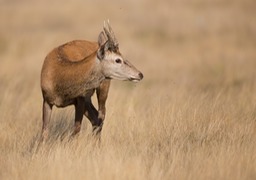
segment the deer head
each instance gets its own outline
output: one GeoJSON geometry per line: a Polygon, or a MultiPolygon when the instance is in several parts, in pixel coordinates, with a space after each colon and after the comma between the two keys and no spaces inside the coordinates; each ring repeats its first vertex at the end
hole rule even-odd
{"type": "Polygon", "coordinates": [[[108,21],[107,26],[107,28],[104,22],[104,25],[103,30],[99,35],[98,40],[99,48],[97,54],[97,56],[101,63],[103,68],[103,72],[105,76],[106,77],[112,79],[123,80],[127,80],[136,82],[142,80],[143,76],[143,74],[139,71],[127,60],[123,57],[119,50],[119,45],[117,40],[111,27],[108,21]]]}

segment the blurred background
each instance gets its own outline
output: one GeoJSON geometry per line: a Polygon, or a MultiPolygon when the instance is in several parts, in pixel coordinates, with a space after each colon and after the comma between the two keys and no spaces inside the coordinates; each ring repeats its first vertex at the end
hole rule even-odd
{"type": "Polygon", "coordinates": [[[109,19],[119,41],[121,52],[145,74],[144,85],[164,89],[170,84],[186,84],[186,87],[193,87],[194,81],[200,81],[204,87],[220,85],[225,82],[238,84],[247,81],[253,81],[255,64],[256,30],[255,11],[256,3],[252,0],[162,0],[156,1],[140,0],[136,1],[116,0],[109,1],[77,0],[73,1],[47,0],[0,0],[0,16],[1,20],[0,29],[0,86],[2,92],[9,84],[22,83],[26,87],[30,86],[39,89],[40,70],[45,56],[53,48],[68,41],[76,39],[82,39],[97,41],[98,35],[102,29],[103,21],[109,19]],[[231,76],[235,78],[236,82],[230,82],[231,76]]]}
{"type": "Polygon", "coordinates": [[[75,0],[71,1],[55,0],[0,0],[0,155],[0,179],[72,179],[74,174],[82,179],[96,179],[126,179],[184,179],[230,179],[255,179],[256,115],[256,0],[113,0],[109,1],[91,0],[75,0]],[[67,146],[57,139],[61,134],[73,128],[74,108],[53,110],[50,136],[58,137],[38,152],[33,152],[41,130],[41,113],[42,99],[40,85],[40,72],[45,56],[54,48],[69,41],[77,39],[96,41],[103,26],[103,21],[109,19],[120,45],[120,52],[144,74],[144,79],[139,83],[135,84],[127,82],[112,81],[107,107],[107,115],[102,134],[102,146],[96,150],[84,134],[89,134],[91,126],[88,121],[84,121],[81,138],[76,142],[67,146]]]}
{"type": "MultiPolygon", "coordinates": [[[[172,104],[175,97],[183,97],[179,100],[180,104],[185,103],[187,98],[215,97],[220,93],[226,95],[235,101],[242,90],[246,89],[245,94],[252,94],[248,97],[254,105],[255,98],[256,36],[256,0],[160,0],[156,1],[150,0],[114,0],[110,1],[88,0],[63,1],[59,0],[0,0],[0,99],[1,119],[15,119],[19,116],[23,118],[20,122],[28,118],[40,127],[42,97],[40,87],[40,72],[45,57],[49,51],[62,44],[75,39],[82,39],[96,41],[103,26],[103,21],[109,19],[120,45],[120,50],[126,58],[130,60],[138,69],[142,71],[145,77],[142,82],[138,83],[135,90],[143,100],[147,99],[147,103],[152,105],[160,102],[160,107],[172,104]]],[[[113,81],[110,92],[113,99],[123,96],[128,96],[135,84],[113,81]]],[[[111,107],[115,106],[115,102],[110,99],[108,103],[111,107]]],[[[142,110],[150,108],[146,105],[142,105],[142,110]]]]}

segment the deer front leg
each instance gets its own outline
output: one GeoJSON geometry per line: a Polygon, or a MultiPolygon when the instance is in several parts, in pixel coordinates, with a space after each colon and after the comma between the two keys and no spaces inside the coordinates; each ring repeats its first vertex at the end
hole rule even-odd
{"type": "Polygon", "coordinates": [[[45,141],[47,139],[48,135],[48,131],[49,131],[48,129],[49,123],[51,116],[52,109],[52,105],[51,105],[45,100],[44,99],[43,106],[43,115],[42,119],[43,121],[42,130],[41,137],[41,141],[45,141]]]}
{"type": "Polygon", "coordinates": [[[102,123],[98,118],[98,112],[95,108],[91,101],[92,100],[86,100],[85,102],[85,106],[84,115],[89,119],[91,123],[93,128],[93,132],[96,132],[96,134],[99,134],[95,131],[100,128],[101,130],[102,123]]]}
{"type": "Polygon", "coordinates": [[[82,118],[83,120],[84,107],[85,109],[84,104],[84,99],[82,98],[77,98],[75,105],[75,124],[73,134],[72,134],[73,136],[80,132],[81,128],[82,118]]]}
{"type": "Polygon", "coordinates": [[[108,95],[110,85],[110,81],[109,79],[105,79],[96,90],[98,102],[98,118],[101,123],[101,128],[99,130],[99,134],[102,129],[103,124],[105,117],[106,112],[106,108],[105,106],[108,95]]]}

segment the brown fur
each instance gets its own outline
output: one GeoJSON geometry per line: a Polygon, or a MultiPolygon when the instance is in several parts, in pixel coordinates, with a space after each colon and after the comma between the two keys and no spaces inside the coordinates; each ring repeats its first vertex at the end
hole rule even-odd
{"type": "Polygon", "coordinates": [[[143,77],[142,73],[136,69],[133,65],[126,60],[124,60],[119,50],[117,41],[110,26],[108,24],[108,29],[104,27],[104,32],[101,32],[98,39],[98,43],[81,40],[72,41],[62,45],[52,50],[46,57],[42,68],[41,77],[41,87],[44,101],[43,104],[43,116],[42,139],[46,139],[48,132],[48,127],[51,116],[52,106],[65,107],[69,105],[75,105],[75,124],[74,135],[80,131],[81,127],[81,123],[84,115],[89,119],[93,127],[93,131],[97,134],[100,134],[105,116],[106,110],[105,105],[108,94],[110,83],[110,78],[118,79],[121,80],[140,81],[143,77]],[[91,102],[91,97],[94,93],[95,89],[97,93],[98,103],[98,111],[91,102]]]}
{"type": "Polygon", "coordinates": [[[89,56],[94,52],[96,52],[99,47],[98,43],[96,42],[91,42],[83,40],[76,40],[67,43],[57,48],[57,52],[61,59],[64,60],[72,62],[77,62],[81,61],[85,59],[89,56]]]}
{"type": "MultiPolygon", "coordinates": [[[[65,44],[58,47],[53,50],[46,56],[41,73],[41,85],[44,101],[44,111],[43,109],[44,116],[43,120],[49,121],[51,108],[54,105],[58,107],[64,107],[73,104],[79,108],[75,110],[82,113],[76,112],[76,126],[74,132],[75,135],[80,130],[82,115],[80,114],[85,114],[91,121],[95,129],[102,124],[105,117],[105,104],[107,97],[110,81],[106,79],[101,73],[96,60],[96,54],[99,47],[97,43],[88,41],[76,40],[65,44]],[[93,94],[96,88],[99,102],[99,113],[93,106],[90,99],[93,94]],[[86,108],[86,110],[82,109],[86,108]]],[[[47,134],[47,128],[48,122],[44,122],[43,129],[43,138],[46,138],[47,134]]]]}
{"type": "Polygon", "coordinates": [[[91,93],[90,89],[93,89],[99,86],[100,82],[104,79],[103,75],[97,74],[96,61],[95,61],[98,44],[79,40],[81,41],[73,41],[65,44],[56,48],[51,52],[47,56],[44,63],[42,70],[41,79],[41,85],[44,98],[46,100],[51,104],[60,107],[64,107],[70,104],[73,104],[76,97],[81,96],[85,96],[85,93],[91,93]]]}

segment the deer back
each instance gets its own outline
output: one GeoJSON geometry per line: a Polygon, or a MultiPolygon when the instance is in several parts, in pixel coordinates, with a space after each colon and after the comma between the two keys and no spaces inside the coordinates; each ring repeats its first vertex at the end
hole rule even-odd
{"type": "Polygon", "coordinates": [[[58,58],[63,61],[76,62],[78,62],[84,60],[97,50],[99,47],[97,42],[91,42],[83,40],[76,40],[69,42],[60,46],[56,49],[56,53],[58,54],[58,58]]]}

